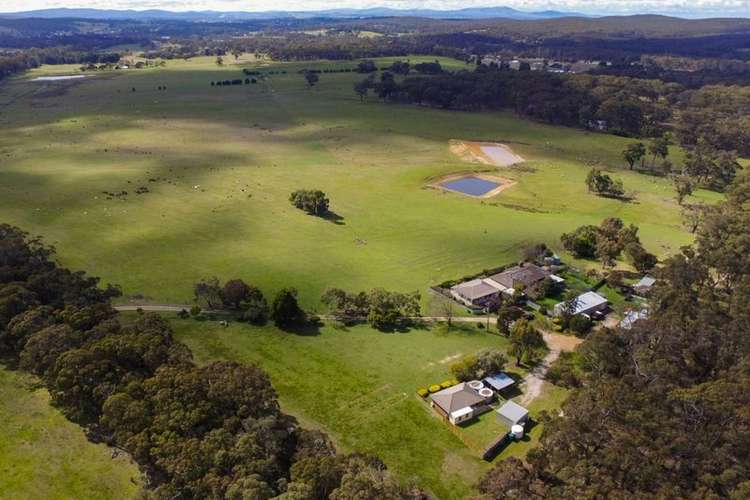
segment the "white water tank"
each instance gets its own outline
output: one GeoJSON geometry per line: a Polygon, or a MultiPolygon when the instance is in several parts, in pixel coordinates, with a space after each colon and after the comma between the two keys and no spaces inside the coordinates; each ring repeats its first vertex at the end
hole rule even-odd
{"type": "Polygon", "coordinates": [[[511,431],[515,440],[519,440],[523,438],[524,434],[524,427],[521,425],[516,424],[512,426],[511,431]]]}
{"type": "Polygon", "coordinates": [[[494,395],[493,391],[491,389],[487,388],[482,388],[478,390],[478,395],[485,399],[492,399],[494,395]]]}
{"type": "Polygon", "coordinates": [[[484,387],[484,385],[481,381],[475,380],[468,382],[468,386],[476,391],[478,391],[484,387]]]}

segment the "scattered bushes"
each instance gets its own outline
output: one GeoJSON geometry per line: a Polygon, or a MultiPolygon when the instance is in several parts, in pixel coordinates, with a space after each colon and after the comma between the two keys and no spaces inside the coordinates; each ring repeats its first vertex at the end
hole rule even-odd
{"type": "Polygon", "coordinates": [[[420,388],[417,390],[417,394],[422,398],[426,398],[428,396],[429,392],[429,390],[424,388],[420,388]]]}
{"type": "Polygon", "coordinates": [[[457,381],[464,382],[472,380],[480,380],[485,377],[495,374],[502,371],[507,363],[507,359],[504,354],[499,351],[489,350],[485,350],[476,355],[467,356],[451,366],[451,372],[457,381]]]}

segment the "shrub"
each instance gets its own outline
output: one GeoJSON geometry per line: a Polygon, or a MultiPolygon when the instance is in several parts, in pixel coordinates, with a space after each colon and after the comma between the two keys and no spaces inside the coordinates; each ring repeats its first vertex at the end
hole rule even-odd
{"type": "Polygon", "coordinates": [[[434,384],[435,385],[431,385],[428,389],[428,392],[432,394],[433,393],[435,393],[441,390],[441,389],[440,385],[434,384]]]}
{"type": "Polygon", "coordinates": [[[421,388],[417,390],[417,394],[422,398],[426,398],[429,393],[429,391],[428,390],[424,388],[421,388]]]}
{"type": "Polygon", "coordinates": [[[177,316],[181,319],[187,319],[190,315],[190,314],[187,310],[183,308],[177,314],[177,316]]]}
{"type": "Polygon", "coordinates": [[[190,315],[196,318],[201,314],[202,310],[201,306],[195,305],[190,309],[190,315]]]}
{"type": "Polygon", "coordinates": [[[442,389],[446,389],[451,387],[456,384],[451,383],[453,382],[449,380],[441,383],[440,385],[442,389]]]}
{"type": "Polygon", "coordinates": [[[593,325],[591,320],[585,316],[579,314],[572,317],[569,322],[569,329],[577,335],[584,335],[588,333],[591,329],[593,325]]]}

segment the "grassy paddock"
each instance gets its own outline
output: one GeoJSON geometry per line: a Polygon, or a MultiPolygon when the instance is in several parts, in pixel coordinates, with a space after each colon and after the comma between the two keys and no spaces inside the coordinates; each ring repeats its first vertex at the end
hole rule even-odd
{"type": "Polygon", "coordinates": [[[448,331],[443,327],[392,333],[377,332],[366,326],[358,326],[342,330],[325,325],[319,331],[302,334],[287,333],[270,326],[262,328],[236,324],[223,328],[211,323],[174,319],[173,323],[179,339],[188,343],[200,363],[221,358],[260,364],[269,374],[285,410],[300,417],[304,425],[313,424],[332,434],[340,448],[346,451],[372,452],[378,455],[404,479],[413,477],[441,498],[464,498],[470,491],[470,487],[488,466],[474,455],[416,396],[417,388],[450,379],[449,365],[463,356],[489,348],[504,350],[508,347],[506,338],[473,327],[457,328],[448,331]],[[459,468],[451,469],[454,463],[464,464],[459,468]]]}
{"type": "MultiPolygon", "coordinates": [[[[256,85],[211,88],[209,81],[240,76],[238,64],[219,66],[209,57],[167,62],[167,67],[93,74],[83,81],[50,84],[30,81],[34,76],[76,72],[76,67],[44,67],[0,85],[0,208],[4,220],[43,235],[58,247],[63,262],[122,285],[126,295],[155,302],[188,301],[192,284],[202,276],[242,277],[271,292],[289,284],[297,287],[306,306],[315,306],[322,291],[331,285],[355,290],[379,286],[402,290],[424,290],[428,285],[517,259],[520,246],[542,240],[556,247],[560,233],[614,215],[639,225],[646,248],[664,257],[692,239],[682,228],[669,181],[622,170],[620,153],[627,139],[529,122],[508,113],[463,113],[381,103],[372,97],[362,105],[351,89],[359,74],[321,74],[320,84],[309,90],[297,71],[305,67],[349,67],[353,62],[320,62],[273,64],[270,68],[287,70],[256,85]],[[507,142],[529,161],[528,168],[501,169],[501,175],[517,181],[517,185],[492,199],[482,201],[425,188],[426,178],[474,167],[450,154],[448,140],[456,138],[507,142]],[[631,204],[588,195],[583,181],[591,163],[607,165],[637,197],[631,204]],[[289,206],[288,194],[297,188],[320,188],[328,193],[341,224],[311,217],[289,206]],[[107,201],[104,191],[129,194],[107,201]],[[142,186],[150,192],[134,194],[142,186]]],[[[699,191],[696,197],[713,201],[717,196],[699,191]]],[[[461,67],[461,62],[443,59],[445,66],[461,67]]],[[[269,67],[267,63],[244,63],[247,67],[269,67]]]]}
{"type": "Polygon", "coordinates": [[[0,365],[0,463],[0,498],[37,499],[47,500],[80,498],[93,499],[138,499],[141,483],[140,474],[134,463],[124,456],[112,459],[112,449],[102,444],[93,444],[88,441],[82,429],[69,421],[50,405],[47,390],[37,388],[38,381],[33,377],[16,371],[11,371],[0,365]]]}

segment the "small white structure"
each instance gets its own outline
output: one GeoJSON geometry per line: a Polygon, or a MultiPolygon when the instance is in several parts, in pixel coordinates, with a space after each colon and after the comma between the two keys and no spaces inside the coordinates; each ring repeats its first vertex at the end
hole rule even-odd
{"type": "Polygon", "coordinates": [[[511,428],[511,432],[515,440],[520,440],[524,437],[525,431],[524,427],[521,425],[513,425],[511,428]]]}
{"type": "MultiPolygon", "coordinates": [[[[574,301],[573,315],[580,315],[578,314],[590,315],[595,312],[602,311],[606,309],[608,305],[608,300],[604,297],[595,292],[591,291],[578,296],[574,301]]],[[[560,316],[564,311],[567,305],[567,302],[562,302],[555,305],[554,310],[555,316],[560,316]]]]}

